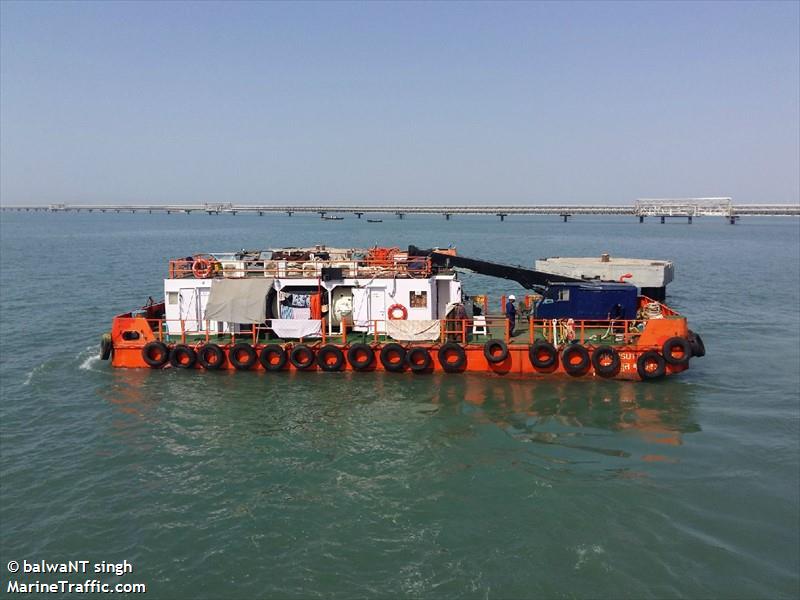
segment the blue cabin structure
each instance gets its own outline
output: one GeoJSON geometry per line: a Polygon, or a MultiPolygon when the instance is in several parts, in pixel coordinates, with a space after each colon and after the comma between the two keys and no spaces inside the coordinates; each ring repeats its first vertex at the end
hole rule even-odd
{"type": "Polygon", "coordinates": [[[613,319],[632,320],[636,318],[638,303],[638,292],[635,285],[624,283],[609,283],[566,282],[551,284],[535,307],[535,319],[568,318],[587,320],[604,320],[613,319]]]}

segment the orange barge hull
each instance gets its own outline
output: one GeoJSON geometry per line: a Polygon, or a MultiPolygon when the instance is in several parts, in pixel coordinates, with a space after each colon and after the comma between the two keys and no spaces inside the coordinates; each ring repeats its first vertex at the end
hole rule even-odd
{"type": "Polygon", "coordinates": [[[239,343],[216,344],[212,342],[162,343],[146,317],[127,314],[114,318],[109,350],[114,368],[182,368],[266,371],[382,371],[426,373],[444,372],[453,373],[465,372],[516,376],[549,377],[560,375],[578,378],[597,377],[628,380],[657,379],[687,370],[692,355],[688,342],[692,335],[684,318],[649,320],[634,344],[613,345],[613,352],[604,351],[615,362],[610,367],[597,360],[598,349],[611,347],[592,344],[569,343],[557,349],[550,346],[555,355],[547,356],[547,343],[509,343],[491,339],[487,344],[471,343],[410,343],[384,342],[335,344],[318,341],[311,343],[249,343],[247,334],[239,336],[239,343]],[[205,347],[212,347],[217,357],[212,364],[197,359],[205,347]],[[688,341],[674,349],[667,345],[676,339],[688,341]],[[538,350],[543,350],[544,358],[537,358],[538,350]],[[304,360],[295,362],[295,353],[304,360]],[[495,348],[486,349],[491,341],[495,348]],[[157,352],[147,355],[155,347],[157,352]],[[354,346],[360,347],[353,353],[354,346]]]}

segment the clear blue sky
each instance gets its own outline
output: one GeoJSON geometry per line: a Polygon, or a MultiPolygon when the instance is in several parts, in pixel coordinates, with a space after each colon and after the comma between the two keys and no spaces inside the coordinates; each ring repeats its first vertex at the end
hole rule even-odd
{"type": "Polygon", "coordinates": [[[797,202],[800,195],[800,5],[796,2],[624,3],[311,3],[1,2],[0,51],[0,200],[5,204],[68,202],[190,202],[517,203],[631,203],[636,197],[730,195],[739,203],[797,202]]]}

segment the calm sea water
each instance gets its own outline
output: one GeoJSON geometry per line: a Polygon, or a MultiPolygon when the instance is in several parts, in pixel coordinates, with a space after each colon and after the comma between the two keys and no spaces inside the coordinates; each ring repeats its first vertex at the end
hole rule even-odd
{"type": "MultiPolygon", "coordinates": [[[[408,217],[371,225],[351,218],[331,223],[313,217],[11,213],[0,217],[1,248],[0,583],[5,591],[8,560],[129,560],[136,571],[119,579],[104,574],[103,581],[145,582],[155,598],[311,597],[638,598],[791,598],[799,596],[800,342],[800,224],[797,220],[744,218],[736,227],[711,217],[681,224],[635,223],[632,218],[578,218],[566,225],[553,218],[408,217]],[[114,315],[160,296],[167,258],[202,251],[321,243],[333,245],[457,245],[461,253],[529,265],[538,256],[611,255],[674,259],[677,273],[667,298],[703,336],[709,353],[683,375],[655,384],[566,380],[532,381],[470,376],[419,377],[387,374],[235,374],[113,370],[96,358],[98,340],[114,315]]],[[[498,294],[520,291],[506,282],[464,275],[469,291],[498,294]]]]}

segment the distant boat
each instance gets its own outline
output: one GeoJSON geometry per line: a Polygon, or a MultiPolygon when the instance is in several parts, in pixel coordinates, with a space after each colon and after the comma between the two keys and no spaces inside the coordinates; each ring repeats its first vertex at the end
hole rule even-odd
{"type": "Polygon", "coordinates": [[[381,223],[382,221],[382,219],[367,219],[367,222],[370,223],[381,223]]]}
{"type": "Polygon", "coordinates": [[[337,221],[339,220],[343,220],[344,218],[340,216],[329,216],[323,215],[321,218],[324,220],[333,220],[337,221]]]}

